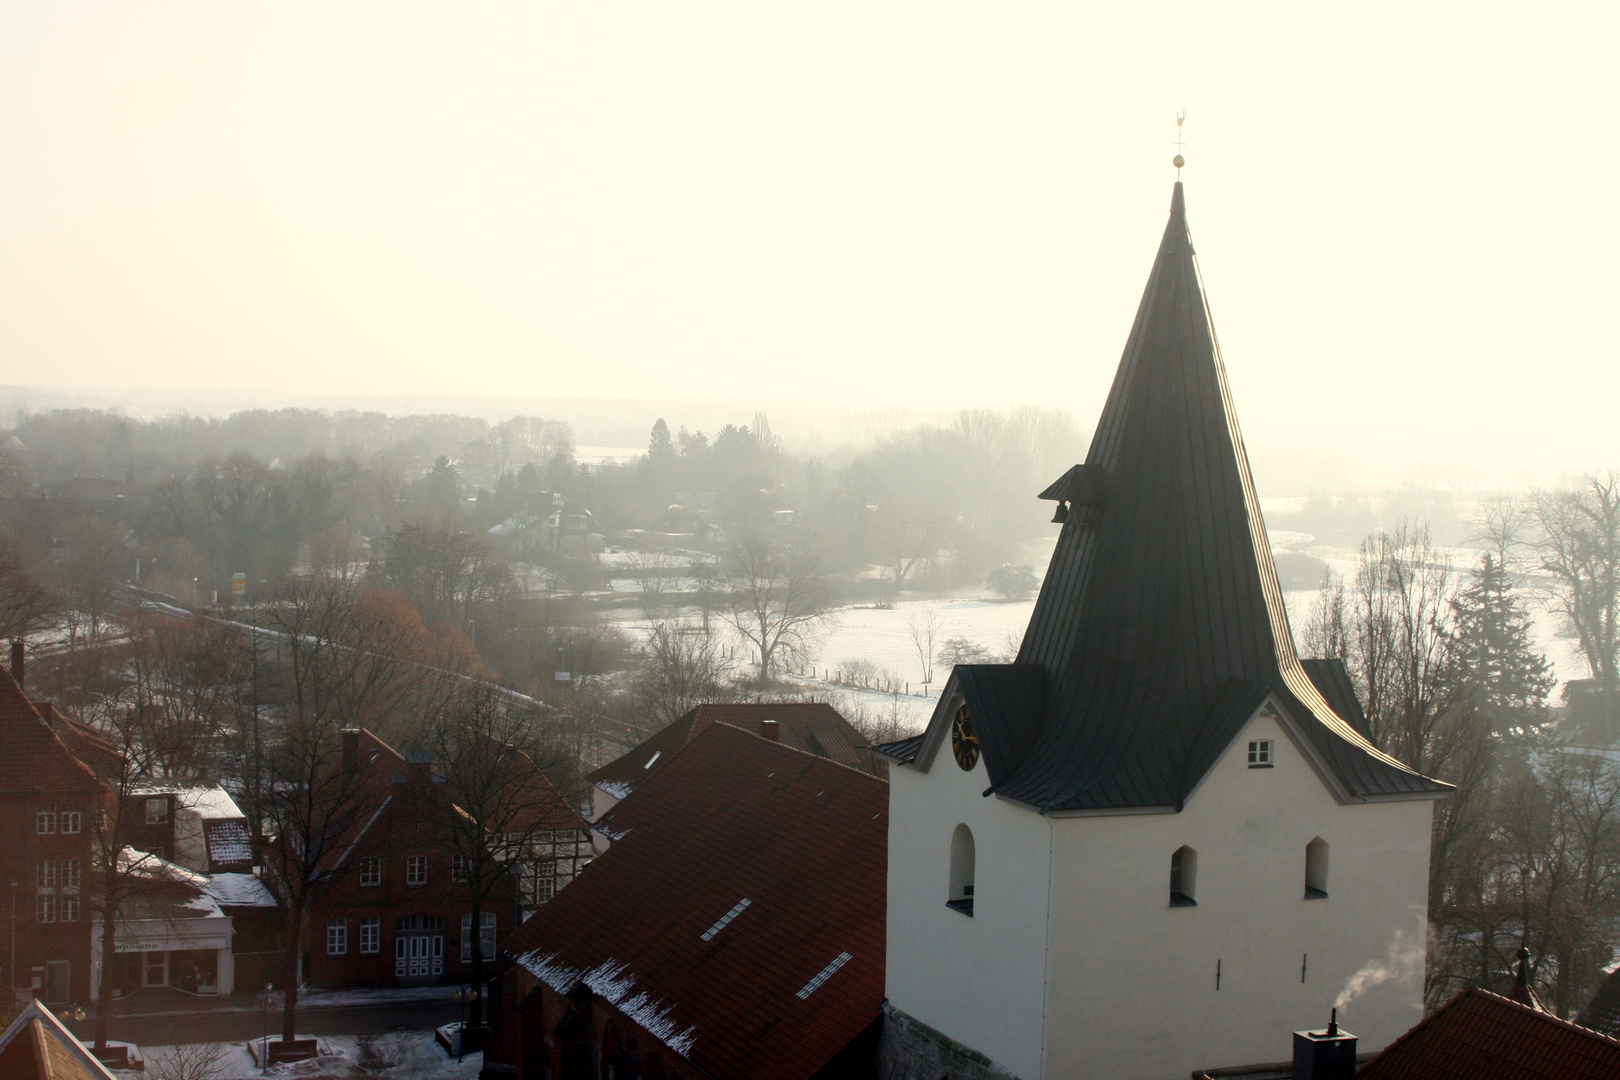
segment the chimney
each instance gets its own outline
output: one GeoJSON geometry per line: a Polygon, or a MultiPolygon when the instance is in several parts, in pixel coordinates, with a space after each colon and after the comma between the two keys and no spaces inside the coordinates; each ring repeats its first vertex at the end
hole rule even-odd
{"type": "Polygon", "coordinates": [[[1293,1041],[1293,1080],[1354,1080],[1356,1069],[1357,1037],[1347,1032],[1342,1032],[1337,1025],[1336,1008],[1332,1010],[1329,1027],[1320,1031],[1295,1031],[1293,1041]]]}
{"type": "Polygon", "coordinates": [[[780,741],[780,725],[778,721],[771,719],[762,719],[760,723],[760,734],[765,738],[776,743],[780,741]]]}
{"type": "Polygon", "coordinates": [[[360,766],[359,758],[361,730],[357,729],[344,729],[342,733],[342,766],[345,773],[352,774],[358,770],[360,766]]]}
{"type": "Polygon", "coordinates": [[[25,674],[25,645],[22,639],[13,639],[11,643],[10,664],[10,673],[19,688],[23,687],[25,674]]]}

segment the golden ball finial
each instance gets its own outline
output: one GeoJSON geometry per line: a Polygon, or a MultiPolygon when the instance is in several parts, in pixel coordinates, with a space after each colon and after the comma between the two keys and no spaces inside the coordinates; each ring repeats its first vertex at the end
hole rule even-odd
{"type": "Polygon", "coordinates": [[[1178,153],[1173,159],[1173,165],[1178,169],[1182,168],[1185,164],[1185,160],[1183,156],[1178,153]]]}

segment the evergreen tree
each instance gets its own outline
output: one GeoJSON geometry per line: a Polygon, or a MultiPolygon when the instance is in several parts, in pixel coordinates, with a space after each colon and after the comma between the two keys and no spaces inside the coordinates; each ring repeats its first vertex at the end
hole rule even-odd
{"type": "Polygon", "coordinates": [[[1545,701],[1556,680],[1544,655],[1536,650],[1530,639],[1531,620],[1525,613],[1508,574],[1492,553],[1485,554],[1467,582],[1453,600],[1455,657],[1460,691],[1468,695],[1495,735],[1519,741],[1535,740],[1549,720],[1545,701]]]}
{"type": "Polygon", "coordinates": [[[672,438],[669,427],[664,419],[660,417],[655,422],[651,430],[649,446],[649,455],[655,465],[662,464],[671,459],[675,452],[672,438]]]}

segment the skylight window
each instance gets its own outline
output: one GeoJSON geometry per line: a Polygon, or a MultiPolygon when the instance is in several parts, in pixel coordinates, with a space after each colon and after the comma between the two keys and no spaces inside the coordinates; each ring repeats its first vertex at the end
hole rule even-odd
{"type": "Polygon", "coordinates": [[[739,902],[701,935],[701,940],[709,941],[721,930],[727,926],[733,919],[751,905],[751,900],[746,898],[739,902]]]}
{"type": "Polygon", "coordinates": [[[661,750],[654,753],[648,760],[644,766],[644,770],[652,768],[661,755],[661,750]]]}
{"type": "Polygon", "coordinates": [[[839,969],[852,959],[852,955],[847,952],[842,952],[796,994],[798,998],[805,999],[818,988],[839,969]]]}

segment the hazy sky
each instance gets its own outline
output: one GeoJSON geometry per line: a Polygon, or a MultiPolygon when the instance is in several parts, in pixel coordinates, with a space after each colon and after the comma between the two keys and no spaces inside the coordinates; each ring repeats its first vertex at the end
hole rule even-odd
{"type": "Polygon", "coordinates": [[[1188,211],[1249,442],[1537,467],[1620,465],[1613,420],[1620,381],[1613,331],[1612,121],[1616,5],[844,3],[104,4],[6,2],[0,24],[0,384],[245,387],[282,391],[828,399],[935,406],[1029,402],[1069,407],[1090,424],[1116,364],[1168,208],[1175,109],[1187,106],[1188,211]]]}

